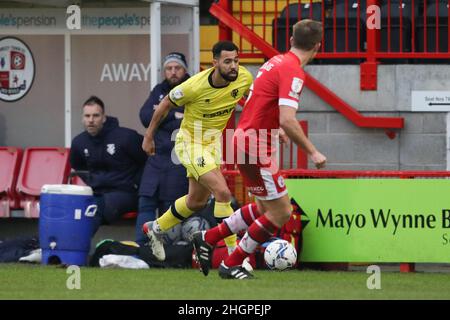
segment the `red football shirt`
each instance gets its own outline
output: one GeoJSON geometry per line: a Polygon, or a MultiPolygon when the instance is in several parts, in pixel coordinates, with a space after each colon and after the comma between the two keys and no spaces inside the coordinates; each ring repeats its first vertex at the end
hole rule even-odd
{"type": "Polygon", "coordinates": [[[299,102],[299,97],[303,87],[305,76],[300,60],[294,53],[289,52],[282,55],[275,56],[268,61],[260,68],[252,86],[250,88],[250,93],[242,112],[240,118],[234,137],[234,143],[239,151],[243,151],[247,154],[254,156],[258,154],[257,159],[269,157],[276,152],[276,147],[278,143],[278,131],[280,123],[279,118],[279,106],[288,106],[297,109],[299,102]]]}

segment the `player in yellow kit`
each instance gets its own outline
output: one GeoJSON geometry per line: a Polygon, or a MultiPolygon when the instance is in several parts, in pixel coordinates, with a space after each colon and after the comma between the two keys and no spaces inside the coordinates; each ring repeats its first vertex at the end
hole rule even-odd
{"type": "MultiPolygon", "coordinates": [[[[165,253],[159,235],[175,226],[205,206],[212,192],[215,198],[214,214],[216,218],[221,219],[228,217],[234,212],[230,205],[232,197],[225,180],[220,170],[221,157],[220,146],[220,137],[237,103],[247,92],[253,80],[251,73],[239,64],[238,48],[231,41],[221,41],[213,46],[213,67],[199,73],[171,90],[168,95],[159,104],[145,133],[143,144],[143,149],[151,156],[155,154],[154,135],[161,121],[173,106],[185,106],[184,117],[179,131],[176,137],[175,152],[181,162],[187,169],[189,181],[189,189],[188,194],[176,200],[174,204],[161,216],[157,220],[148,222],[143,225],[143,230],[149,238],[154,255],[160,260],[165,260],[165,253]]],[[[236,246],[236,236],[233,235],[225,239],[229,252],[233,251],[236,246]]]]}

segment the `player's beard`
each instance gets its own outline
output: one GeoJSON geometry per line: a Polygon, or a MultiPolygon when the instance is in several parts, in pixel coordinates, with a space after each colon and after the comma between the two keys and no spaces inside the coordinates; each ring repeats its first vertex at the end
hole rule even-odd
{"type": "Polygon", "coordinates": [[[238,76],[238,71],[231,71],[227,73],[221,72],[223,71],[219,69],[219,72],[222,78],[226,80],[231,82],[236,80],[238,76]]]}

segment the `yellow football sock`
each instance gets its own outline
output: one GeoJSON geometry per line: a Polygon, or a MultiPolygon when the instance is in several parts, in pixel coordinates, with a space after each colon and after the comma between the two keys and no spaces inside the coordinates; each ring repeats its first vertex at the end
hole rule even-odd
{"type": "Polygon", "coordinates": [[[229,236],[225,238],[224,237],[224,241],[228,249],[228,253],[231,254],[232,250],[233,252],[237,245],[237,235],[233,234],[229,236]]]}
{"type": "Polygon", "coordinates": [[[162,231],[166,231],[170,229],[192,215],[194,212],[187,207],[186,203],[186,199],[187,195],[185,195],[175,201],[163,215],[156,220],[162,231]]]}
{"type": "Polygon", "coordinates": [[[231,206],[231,202],[217,202],[216,200],[214,208],[214,217],[217,218],[226,218],[232,215],[234,212],[233,208],[231,206]]]}
{"type": "MultiPolygon", "coordinates": [[[[214,208],[214,214],[215,218],[222,218],[220,219],[226,218],[232,215],[234,212],[233,208],[231,206],[231,202],[217,202],[216,200],[214,208]]],[[[234,250],[237,245],[237,236],[234,234],[229,236],[224,239],[225,243],[228,247],[229,251],[234,250]]]]}

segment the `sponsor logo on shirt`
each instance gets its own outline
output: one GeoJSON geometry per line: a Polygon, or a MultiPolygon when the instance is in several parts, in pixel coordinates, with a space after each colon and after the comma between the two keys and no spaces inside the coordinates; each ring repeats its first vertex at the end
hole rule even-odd
{"type": "Polygon", "coordinates": [[[222,110],[209,114],[203,114],[203,118],[211,118],[219,116],[227,115],[232,113],[235,107],[234,106],[228,109],[222,110]]]}
{"type": "Polygon", "coordinates": [[[264,192],[265,188],[264,190],[264,187],[258,186],[254,186],[256,187],[248,187],[249,191],[253,193],[257,193],[264,192]]]}

